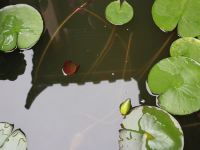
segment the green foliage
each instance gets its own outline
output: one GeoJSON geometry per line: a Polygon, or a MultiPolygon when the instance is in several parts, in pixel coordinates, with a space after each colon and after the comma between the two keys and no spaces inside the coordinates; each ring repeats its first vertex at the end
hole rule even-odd
{"type": "Polygon", "coordinates": [[[175,29],[177,26],[178,30],[178,34],[182,37],[195,37],[200,36],[200,1],[198,0],[155,0],[152,10],[152,13],[153,19],[156,25],[162,30],[167,31],[171,31],[175,29]]]}
{"type": "Polygon", "coordinates": [[[134,12],[132,6],[126,1],[122,2],[122,3],[121,5],[120,0],[117,0],[112,2],[106,7],[105,16],[106,14],[106,19],[111,23],[115,25],[122,25],[127,23],[133,18],[134,14],[134,12]]]}
{"type": "Polygon", "coordinates": [[[194,60],[190,58],[179,56],[177,57],[172,57],[164,59],[157,63],[151,70],[148,76],[148,84],[150,89],[154,94],[158,94],[159,95],[158,99],[158,103],[160,106],[162,108],[173,114],[178,115],[183,115],[190,114],[199,110],[200,108],[200,92],[199,94],[200,88],[200,64],[198,63],[194,60]]]}
{"type": "Polygon", "coordinates": [[[5,52],[9,52],[14,50],[15,48],[26,49],[30,48],[36,44],[36,43],[39,39],[42,33],[43,29],[43,21],[41,16],[37,10],[30,6],[25,4],[18,4],[16,5],[12,5],[5,7],[0,10],[0,50],[5,52]]]}
{"type": "Polygon", "coordinates": [[[14,131],[13,130],[14,126],[8,123],[0,123],[0,150],[27,150],[27,140],[25,134],[19,129],[18,129],[14,131]]]}
{"type": "Polygon", "coordinates": [[[183,133],[179,124],[171,115],[164,111],[156,107],[145,106],[141,106],[133,109],[131,113],[128,115],[126,117],[122,123],[123,128],[120,132],[120,139],[119,143],[120,147],[120,150],[132,150],[130,149],[139,150],[182,150],[183,148],[184,142],[183,137],[183,133]]]}

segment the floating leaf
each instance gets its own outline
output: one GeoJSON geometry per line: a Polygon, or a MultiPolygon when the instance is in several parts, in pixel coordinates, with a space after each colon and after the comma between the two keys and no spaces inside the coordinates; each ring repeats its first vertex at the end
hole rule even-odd
{"type": "Polygon", "coordinates": [[[119,145],[121,147],[118,149],[123,150],[144,150],[146,147],[146,141],[147,141],[144,135],[130,130],[122,129],[122,131],[121,129],[119,133],[120,135],[119,145]]]}
{"type": "Polygon", "coordinates": [[[131,100],[129,99],[125,100],[120,106],[120,113],[124,116],[126,116],[130,111],[132,107],[131,102],[131,100]]]}
{"type": "Polygon", "coordinates": [[[152,93],[160,95],[158,98],[158,103],[161,107],[162,108],[173,114],[178,115],[183,115],[190,114],[196,111],[200,110],[200,64],[198,63],[194,60],[190,58],[179,56],[181,57],[172,57],[162,60],[155,65],[151,70],[148,76],[148,85],[152,93]]]}
{"type": "Polygon", "coordinates": [[[0,149],[4,143],[8,137],[9,137],[12,132],[13,128],[13,126],[7,123],[0,123],[0,149]]]}
{"type": "Polygon", "coordinates": [[[36,44],[36,43],[39,39],[42,33],[43,29],[43,21],[41,16],[39,12],[34,8],[28,5],[24,4],[18,4],[16,5],[12,5],[5,7],[0,10],[0,50],[4,51],[5,52],[9,52],[15,49],[15,48],[26,49],[30,48],[36,44]]]}
{"type": "Polygon", "coordinates": [[[170,49],[170,52],[171,56],[183,56],[191,58],[199,62],[200,64],[200,40],[199,40],[195,38],[189,37],[185,37],[187,38],[181,38],[177,40],[174,42],[173,43],[170,49]]]}
{"type": "Polygon", "coordinates": [[[26,150],[27,148],[27,142],[26,138],[24,134],[21,130],[17,129],[19,130],[15,130],[9,137],[5,142],[2,148],[0,148],[0,150],[26,150]]]}
{"type": "Polygon", "coordinates": [[[133,18],[134,14],[134,12],[132,6],[126,1],[122,2],[122,5],[120,1],[121,0],[116,0],[118,1],[114,1],[109,4],[106,8],[106,12],[105,13],[107,20],[111,23],[115,25],[122,25],[127,23],[133,18]]]}
{"type": "Polygon", "coordinates": [[[139,106],[141,107],[134,108],[130,114],[126,116],[122,124],[124,130],[120,131],[120,140],[119,142],[120,146],[120,150],[128,150],[132,149],[137,150],[181,150],[183,149],[184,142],[183,137],[183,133],[179,124],[171,115],[164,111],[156,107],[144,106],[139,106]]]}
{"type": "Polygon", "coordinates": [[[152,10],[152,12],[153,18],[157,26],[161,29],[165,31],[171,31],[178,27],[178,34],[182,37],[196,37],[200,35],[200,1],[198,0],[155,0],[152,10]]]}
{"type": "Polygon", "coordinates": [[[15,130],[12,134],[13,129],[13,125],[12,125],[8,123],[0,123],[0,150],[26,150],[27,148],[27,142],[25,134],[19,129],[15,130]]]}
{"type": "Polygon", "coordinates": [[[63,70],[62,68],[63,73],[65,76],[69,76],[75,74],[78,70],[80,67],[80,65],[78,64],[76,64],[71,61],[65,61],[64,65],[63,66],[63,70]]]}

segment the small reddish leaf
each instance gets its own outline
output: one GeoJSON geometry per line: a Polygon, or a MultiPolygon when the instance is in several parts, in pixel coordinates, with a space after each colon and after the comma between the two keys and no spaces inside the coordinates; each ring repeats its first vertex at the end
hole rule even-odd
{"type": "Polygon", "coordinates": [[[65,61],[63,66],[62,71],[65,76],[70,76],[74,74],[79,70],[80,66],[79,64],[76,64],[71,61],[65,61]]]}

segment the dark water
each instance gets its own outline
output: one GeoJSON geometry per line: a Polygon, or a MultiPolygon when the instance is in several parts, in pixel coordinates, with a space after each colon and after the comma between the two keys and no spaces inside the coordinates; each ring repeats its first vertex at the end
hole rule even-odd
{"type": "MultiPolygon", "coordinates": [[[[148,72],[152,65],[161,59],[169,56],[169,47],[176,38],[176,32],[170,33],[165,33],[161,31],[154,25],[151,15],[151,8],[154,1],[142,0],[129,1],[134,6],[135,14],[134,20],[128,24],[122,27],[115,27],[106,22],[104,18],[104,10],[109,1],[95,0],[90,3],[83,9],[77,12],[71,16],[73,11],[86,1],[80,0],[9,0],[0,0],[1,7],[11,4],[20,3],[27,3],[38,9],[41,13],[45,22],[45,29],[43,35],[37,45],[31,50],[22,53],[18,51],[10,54],[0,54],[0,89],[2,93],[0,108],[1,112],[0,121],[8,121],[16,124],[24,129],[29,139],[29,149],[45,149],[94,150],[114,150],[118,149],[117,141],[121,118],[118,112],[118,105],[126,98],[132,98],[134,105],[142,104],[155,105],[155,98],[148,94],[145,83],[148,72]],[[65,60],[72,60],[80,65],[80,70],[74,76],[68,77],[63,76],[61,69],[65,60]],[[66,21],[55,36],[54,33],[64,21],[66,21]]],[[[185,138],[185,150],[199,150],[200,126],[195,124],[200,122],[200,114],[198,112],[192,115],[181,117],[176,117],[183,127],[185,138]]]]}

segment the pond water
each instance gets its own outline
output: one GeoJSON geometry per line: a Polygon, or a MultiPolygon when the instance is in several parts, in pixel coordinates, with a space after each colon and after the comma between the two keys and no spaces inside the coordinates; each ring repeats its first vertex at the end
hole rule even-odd
{"type": "MultiPolygon", "coordinates": [[[[73,13],[75,9],[79,7],[86,1],[80,0],[61,0],[57,1],[53,0],[1,0],[0,6],[2,7],[10,4],[23,3],[27,3],[38,9],[41,13],[45,22],[45,30],[38,44],[31,50],[21,52],[17,51],[7,54],[0,53],[0,88],[1,92],[0,105],[0,122],[9,122],[15,124],[15,128],[21,128],[26,134],[29,142],[28,150],[42,150],[46,149],[51,150],[59,149],[80,150],[114,150],[118,149],[118,132],[122,118],[119,112],[119,106],[122,101],[127,98],[131,98],[133,105],[145,104],[150,105],[155,105],[155,98],[148,93],[146,87],[146,77],[151,66],[161,59],[167,57],[169,52],[169,47],[174,40],[178,38],[175,32],[169,33],[165,33],[159,30],[152,21],[151,12],[153,1],[143,0],[138,0],[130,1],[134,7],[135,13],[134,20],[122,27],[115,27],[106,22],[104,18],[104,10],[109,1],[94,0],[80,11],[73,13]],[[64,76],[62,72],[62,66],[67,59],[80,64],[80,68],[76,74],[72,76],[64,76]],[[58,31],[58,29],[64,20],[63,26],[58,31]]],[[[200,126],[200,113],[198,112],[191,115],[180,117],[176,117],[183,128],[185,136],[185,149],[192,150],[199,150],[200,126]]]]}

